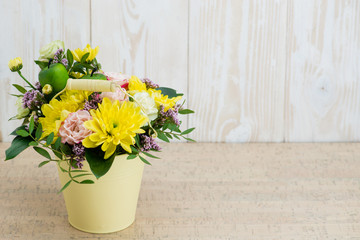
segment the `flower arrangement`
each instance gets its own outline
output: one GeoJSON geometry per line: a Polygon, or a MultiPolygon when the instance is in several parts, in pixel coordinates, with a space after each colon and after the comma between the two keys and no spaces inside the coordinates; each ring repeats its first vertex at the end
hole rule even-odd
{"type": "Polygon", "coordinates": [[[69,50],[65,51],[64,43],[60,41],[54,41],[40,49],[40,58],[34,62],[41,68],[38,81],[32,85],[21,73],[22,61],[19,57],[9,61],[9,67],[12,72],[17,72],[26,83],[25,87],[16,84],[12,84],[21,94],[13,94],[17,99],[17,115],[10,119],[23,119],[22,124],[10,134],[15,136],[10,147],[6,151],[6,160],[13,159],[25,149],[30,147],[47,159],[39,164],[40,167],[52,161],[56,162],[62,171],[68,173],[70,180],[61,188],[60,193],[73,182],[81,184],[90,184],[95,182],[90,179],[78,181],[78,177],[93,175],[98,179],[107,173],[116,155],[127,154],[128,161],[137,157],[147,164],[151,164],[146,158],[158,158],[149,151],[161,151],[156,139],[167,142],[174,138],[195,141],[185,136],[195,129],[180,130],[181,123],[177,114],[189,114],[194,112],[189,109],[184,109],[180,102],[183,94],[177,93],[175,89],[161,87],[147,78],[141,79],[135,76],[129,76],[121,73],[107,72],[102,71],[101,65],[96,58],[100,47],[92,48],[89,44],[83,49],[69,50]],[[92,174],[82,169],[84,161],[88,161],[92,174]],[[62,167],[62,162],[67,162],[66,168],[62,167]],[[70,81],[75,88],[69,87],[70,81]]]}

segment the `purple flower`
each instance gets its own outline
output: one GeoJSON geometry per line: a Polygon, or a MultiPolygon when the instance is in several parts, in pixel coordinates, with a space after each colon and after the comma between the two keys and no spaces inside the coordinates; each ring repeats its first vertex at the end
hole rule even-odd
{"type": "Polygon", "coordinates": [[[72,151],[75,155],[76,156],[72,156],[72,160],[74,160],[76,161],[76,165],[81,169],[83,165],[83,163],[82,163],[85,159],[85,147],[80,143],[76,144],[74,144],[72,148],[72,151]]]}
{"type": "Polygon", "coordinates": [[[96,92],[91,95],[91,100],[86,100],[84,106],[84,110],[90,111],[90,109],[96,109],[98,108],[98,104],[102,102],[102,99],[100,98],[100,94],[96,92]]]}
{"type": "Polygon", "coordinates": [[[155,150],[160,151],[161,149],[161,147],[156,143],[155,139],[144,134],[140,134],[140,143],[142,147],[140,151],[147,152],[151,150],[155,150]]]}
{"type": "Polygon", "coordinates": [[[172,108],[168,109],[165,113],[163,105],[160,105],[159,115],[157,120],[156,121],[156,125],[162,125],[167,121],[165,120],[169,120],[174,123],[178,126],[180,126],[181,123],[178,117],[178,113],[180,106],[181,105],[176,105],[173,110],[172,108]]]}
{"type": "Polygon", "coordinates": [[[40,108],[42,104],[44,104],[46,101],[43,94],[38,90],[30,90],[24,94],[24,96],[22,100],[23,106],[24,108],[28,108],[31,110],[36,110],[40,108]]]}
{"type": "Polygon", "coordinates": [[[62,63],[66,68],[68,65],[68,60],[65,58],[64,57],[61,61],[61,65],[62,63]]]}
{"type": "Polygon", "coordinates": [[[147,88],[152,88],[154,89],[159,87],[159,85],[153,82],[149,79],[148,78],[144,78],[140,80],[144,83],[145,83],[147,88]]]}
{"type": "Polygon", "coordinates": [[[36,82],[35,84],[35,88],[40,91],[41,91],[42,88],[40,82],[36,82]]]}

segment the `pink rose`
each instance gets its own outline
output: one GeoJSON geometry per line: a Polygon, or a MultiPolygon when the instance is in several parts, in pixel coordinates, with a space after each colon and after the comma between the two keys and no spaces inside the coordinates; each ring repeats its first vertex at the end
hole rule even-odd
{"type": "Polygon", "coordinates": [[[83,110],[79,110],[76,112],[70,113],[61,126],[58,133],[61,138],[61,142],[64,143],[68,142],[67,143],[71,145],[74,145],[75,143],[79,143],[88,136],[92,134],[92,131],[87,129],[83,124],[86,120],[91,120],[92,118],[88,111],[83,110]]]}
{"type": "MultiPolygon", "coordinates": [[[[120,86],[125,92],[127,88],[129,83],[130,76],[121,73],[111,72],[107,72],[103,74],[106,76],[108,80],[113,82],[120,86]]],[[[128,97],[124,92],[119,89],[117,89],[116,92],[104,92],[99,96],[102,98],[106,97],[110,99],[113,102],[117,100],[122,101],[128,101],[128,97]]]]}
{"type": "Polygon", "coordinates": [[[106,76],[107,80],[111,81],[117,84],[123,88],[127,89],[127,87],[129,82],[130,76],[121,73],[113,72],[105,72],[104,75],[106,76]]]}

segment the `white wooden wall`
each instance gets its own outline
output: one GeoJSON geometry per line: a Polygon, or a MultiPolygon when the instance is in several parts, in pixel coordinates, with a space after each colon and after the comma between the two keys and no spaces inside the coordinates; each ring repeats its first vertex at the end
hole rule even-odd
{"type": "Polygon", "coordinates": [[[2,35],[0,42],[0,79],[2,84],[0,98],[0,126],[2,141],[12,140],[8,135],[19,122],[6,120],[17,113],[14,107],[15,98],[9,96],[12,83],[22,83],[21,79],[8,70],[7,63],[9,59],[19,56],[23,58],[24,66],[23,73],[35,81],[39,70],[32,61],[37,58],[40,47],[55,39],[64,40],[67,48],[82,48],[88,43],[101,48],[98,57],[105,71],[119,71],[153,79],[162,85],[176,88],[185,93],[188,107],[195,110],[196,114],[183,118],[184,126],[198,127],[191,137],[199,141],[212,142],[266,142],[327,141],[360,141],[360,1],[334,0],[134,0],[26,0],[0,0],[0,28],[2,35]]]}

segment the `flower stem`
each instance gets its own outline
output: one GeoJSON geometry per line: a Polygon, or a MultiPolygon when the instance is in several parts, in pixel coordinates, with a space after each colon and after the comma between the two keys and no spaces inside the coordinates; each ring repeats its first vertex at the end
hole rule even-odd
{"type": "Polygon", "coordinates": [[[20,70],[18,71],[17,71],[21,78],[23,78],[24,81],[28,84],[29,84],[29,86],[36,90],[36,88],[22,75],[20,70]]]}

